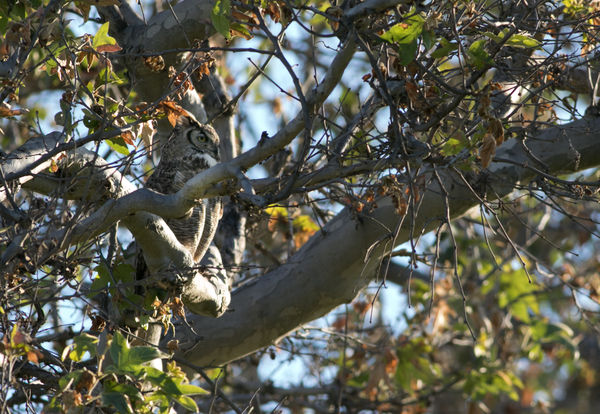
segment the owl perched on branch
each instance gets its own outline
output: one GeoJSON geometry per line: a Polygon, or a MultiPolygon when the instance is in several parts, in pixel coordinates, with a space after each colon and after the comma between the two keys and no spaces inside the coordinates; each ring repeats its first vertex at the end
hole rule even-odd
{"type": "MultiPolygon", "coordinates": [[[[219,152],[219,138],[216,132],[211,126],[199,123],[190,113],[179,117],[175,127],[162,147],[160,162],[147,182],[146,187],[164,194],[174,193],[181,189],[187,181],[203,170],[210,168],[220,161],[219,152]]],[[[194,258],[195,263],[199,263],[206,252],[213,238],[219,221],[222,215],[222,202],[220,198],[205,199],[193,208],[191,214],[180,218],[168,218],[166,222],[180,243],[186,247],[194,258]]]]}

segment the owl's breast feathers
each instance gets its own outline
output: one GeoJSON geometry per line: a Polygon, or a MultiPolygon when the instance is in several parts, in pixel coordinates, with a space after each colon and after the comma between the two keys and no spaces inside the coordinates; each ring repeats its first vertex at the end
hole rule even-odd
{"type": "MultiPolygon", "coordinates": [[[[179,242],[189,250],[197,262],[201,259],[213,238],[221,213],[222,208],[220,199],[213,200],[198,200],[198,204],[190,213],[183,217],[166,219],[166,223],[171,229],[179,242]]],[[[171,194],[178,191],[192,178],[198,173],[217,164],[217,160],[208,153],[193,152],[178,159],[163,159],[146,183],[146,187],[165,194],[171,194]]]]}

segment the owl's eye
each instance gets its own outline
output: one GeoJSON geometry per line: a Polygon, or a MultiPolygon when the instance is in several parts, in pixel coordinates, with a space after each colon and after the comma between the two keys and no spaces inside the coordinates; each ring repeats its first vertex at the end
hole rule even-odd
{"type": "Polygon", "coordinates": [[[187,137],[190,143],[195,146],[208,142],[208,137],[204,132],[204,131],[196,129],[192,129],[187,132],[187,137]]]}

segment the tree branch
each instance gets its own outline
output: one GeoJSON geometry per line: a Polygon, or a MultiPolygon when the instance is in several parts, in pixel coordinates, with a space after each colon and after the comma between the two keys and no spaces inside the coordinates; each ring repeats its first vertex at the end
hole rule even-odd
{"type": "MultiPolygon", "coordinates": [[[[219,365],[241,357],[271,344],[303,324],[322,316],[341,304],[350,302],[375,275],[380,261],[394,246],[407,241],[411,233],[410,228],[404,227],[394,234],[400,218],[391,199],[387,197],[377,202],[379,207],[370,214],[354,219],[355,214],[346,209],[330,222],[283,265],[233,293],[229,312],[217,320],[193,316],[187,319],[194,332],[185,326],[177,325],[176,333],[182,347],[182,356],[195,365],[204,366],[219,365]],[[370,251],[369,257],[365,257],[365,252],[370,251]]],[[[528,146],[532,153],[546,164],[552,173],[569,173],[600,165],[600,118],[585,118],[569,124],[544,130],[528,140],[528,146]]],[[[529,157],[517,140],[511,140],[498,149],[498,157],[520,162],[521,166],[496,162],[479,178],[485,180],[489,198],[506,196],[519,183],[527,183],[536,177],[535,172],[527,168],[529,157]]],[[[444,196],[433,180],[423,195],[424,199],[415,218],[415,231],[411,234],[419,234],[419,229],[430,230],[445,218],[444,196]]],[[[449,195],[451,219],[459,217],[478,203],[478,199],[451,170],[437,168],[449,195]]]]}

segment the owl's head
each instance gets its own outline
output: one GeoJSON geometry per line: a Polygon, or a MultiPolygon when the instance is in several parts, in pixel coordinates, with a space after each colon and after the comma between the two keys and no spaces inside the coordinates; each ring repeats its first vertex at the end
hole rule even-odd
{"type": "Polygon", "coordinates": [[[192,114],[188,113],[179,117],[175,127],[170,135],[166,144],[163,150],[163,157],[167,157],[174,159],[192,155],[195,153],[207,154],[219,161],[219,138],[214,128],[209,125],[198,122],[192,114]]]}

